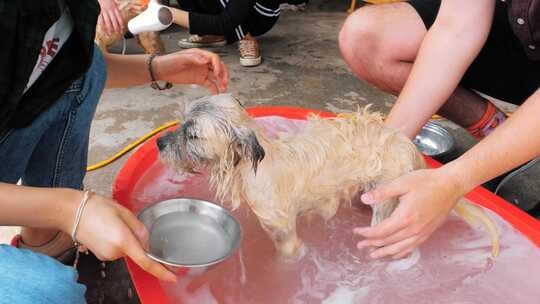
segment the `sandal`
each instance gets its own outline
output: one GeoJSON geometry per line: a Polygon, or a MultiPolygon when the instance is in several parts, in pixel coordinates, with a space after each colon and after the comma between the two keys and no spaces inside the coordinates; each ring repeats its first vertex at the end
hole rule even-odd
{"type": "Polygon", "coordinates": [[[194,48],[217,47],[224,46],[228,43],[223,36],[207,35],[202,36],[196,35],[191,35],[187,38],[184,38],[179,40],[178,44],[180,47],[185,49],[194,48]]]}

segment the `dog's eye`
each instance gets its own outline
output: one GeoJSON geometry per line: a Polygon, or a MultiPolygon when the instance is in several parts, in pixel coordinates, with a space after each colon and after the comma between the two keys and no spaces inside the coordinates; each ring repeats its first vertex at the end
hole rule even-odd
{"type": "Polygon", "coordinates": [[[189,140],[195,140],[200,138],[196,135],[194,134],[188,134],[187,137],[189,140]]]}

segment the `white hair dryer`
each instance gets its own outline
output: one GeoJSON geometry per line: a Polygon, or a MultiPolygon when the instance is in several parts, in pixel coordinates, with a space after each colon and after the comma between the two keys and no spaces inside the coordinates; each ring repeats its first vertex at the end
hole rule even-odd
{"type": "Polygon", "coordinates": [[[169,27],[173,22],[173,18],[171,10],[166,6],[160,4],[155,0],[150,0],[147,9],[140,14],[136,17],[132,19],[128,22],[128,30],[134,35],[138,34],[142,32],[161,31],[169,27]]]}

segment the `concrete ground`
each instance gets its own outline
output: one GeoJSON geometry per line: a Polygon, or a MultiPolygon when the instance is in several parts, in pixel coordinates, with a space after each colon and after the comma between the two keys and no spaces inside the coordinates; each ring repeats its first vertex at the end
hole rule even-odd
{"type": "MultiPolygon", "coordinates": [[[[315,0],[310,2],[305,11],[283,11],[278,23],[272,31],[261,38],[264,61],[259,67],[247,68],[239,67],[237,45],[231,45],[215,50],[229,66],[231,74],[229,91],[248,106],[267,105],[290,105],[336,112],[345,112],[372,103],[374,110],[388,112],[395,98],[354,77],[341,58],[337,43],[338,32],[347,14],[348,1],[315,0]]],[[[90,144],[89,163],[93,164],[111,156],[139,137],[169,121],[176,120],[180,103],[208,94],[204,89],[177,85],[166,91],[156,91],[145,85],[123,89],[111,89],[104,92],[92,126],[90,144]]],[[[102,269],[94,258],[87,258],[82,261],[81,279],[89,285],[88,296],[90,303],[138,303],[137,298],[132,289],[122,262],[109,263],[102,269]]],[[[527,206],[540,199],[537,182],[540,172],[536,167],[527,176],[505,187],[503,193],[527,206]],[[526,191],[526,196],[518,194],[526,191]]],[[[112,182],[129,155],[106,167],[88,174],[85,182],[86,186],[104,195],[110,196],[112,182]]],[[[457,139],[457,149],[446,160],[456,157],[472,145],[475,141],[451,123],[443,122],[457,139]]],[[[161,34],[169,52],[178,50],[177,41],[188,34],[184,31],[176,28],[161,34]]],[[[127,53],[142,53],[133,39],[128,39],[127,53]]],[[[7,241],[14,231],[2,229],[0,233],[0,241],[7,241]]],[[[116,46],[112,51],[119,51],[122,47],[116,46]]],[[[505,108],[512,109],[507,105],[503,104],[505,108]]]]}

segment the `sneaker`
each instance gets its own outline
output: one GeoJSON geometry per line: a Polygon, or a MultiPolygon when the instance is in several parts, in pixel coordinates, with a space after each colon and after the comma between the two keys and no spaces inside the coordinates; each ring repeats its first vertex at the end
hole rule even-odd
{"type": "Polygon", "coordinates": [[[240,64],[245,67],[249,67],[256,66],[260,64],[262,60],[259,43],[253,39],[244,39],[239,41],[240,60],[240,64]]]}
{"type": "Polygon", "coordinates": [[[188,49],[191,48],[195,48],[216,47],[225,46],[227,42],[223,36],[207,35],[202,36],[196,35],[191,35],[187,38],[179,39],[178,45],[182,48],[188,49]]]}

